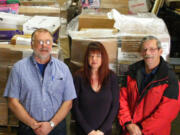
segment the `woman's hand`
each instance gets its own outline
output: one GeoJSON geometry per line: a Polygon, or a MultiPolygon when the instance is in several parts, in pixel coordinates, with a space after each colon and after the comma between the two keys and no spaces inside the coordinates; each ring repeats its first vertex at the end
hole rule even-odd
{"type": "Polygon", "coordinates": [[[97,131],[93,130],[87,135],[104,135],[104,133],[102,131],[98,130],[97,131]]]}
{"type": "Polygon", "coordinates": [[[93,130],[89,133],[87,134],[89,135],[97,135],[95,130],[93,130]]]}
{"type": "Polygon", "coordinates": [[[97,134],[100,135],[104,135],[104,133],[102,132],[103,131],[97,130],[97,134]]]}

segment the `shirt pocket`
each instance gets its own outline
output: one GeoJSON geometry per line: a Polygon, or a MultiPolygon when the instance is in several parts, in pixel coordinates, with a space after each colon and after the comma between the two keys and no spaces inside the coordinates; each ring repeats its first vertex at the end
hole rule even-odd
{"type": "Polygon", "coordinates": [[[56,75],[56,76],[52,78],[50,85],[49,83],[49,88],[50,92],[54,97],[58,98],[58,99],[63,97],[64,90],[65,86],[65,79],[64,81],[65,78],[61,75],[56,75]]]}

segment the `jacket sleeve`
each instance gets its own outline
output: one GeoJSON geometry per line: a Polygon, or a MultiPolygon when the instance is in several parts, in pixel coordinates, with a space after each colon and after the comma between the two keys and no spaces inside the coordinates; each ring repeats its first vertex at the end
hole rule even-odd
{"type": "Polygon", "coordinates": [[[118,118],[120,125],[124,128],[126,127],[124,126],[128,123],[131,123],[132,120],[130,111],[129,107],[128,98],[127,88],[128,80],[128,75],[126,79],[126,80],[122,85],[121,89],[120,90],[120,94],[119,98],[120,106],[118,114],[118,118]]]}
{"type": "Polygon", "coordinates": [[[81,86],[82,84],[80,83],[82,83],[79,75],[76,75],[74,78],[74,83],[77,95],[77,98],[73,100],[73,108],[72,110],[75,118],[78,123],[81,127],[86,133],[87,134],[91,131],[93,130],[88,124],[86,120],[85,120],[79,107],[79,98],[81,86]]]}
{"type": "Polygon", "coordinates": [[[169,79],[168,86],[165,91],[163,95],[162,99],[156,111],[149,117],[140,123],[142,127],[142,132],[145,134],[151,134],[151,133],[160,131],[160,129],[165,128],[165,125],[171,124],[171,123],[176,117],[179,111],[178,102],[179,89],[178,80],[174,77],[171,76],[169,79]]]}
{"type": "Polygon", "coordinates": [[[118,102],[119,98],[119,88],[116,75],[113,73],[112,74],[110,79],[111,83],[112,99],[113,99],[111,107],[111,111],[110,109],[108,116],[107,117],[101,126],[100,129],[102,131],[105,133],[107,131],[112,128],[112,124],[114,120],[117,115],[119,106],[119,100],[118,102]]]}

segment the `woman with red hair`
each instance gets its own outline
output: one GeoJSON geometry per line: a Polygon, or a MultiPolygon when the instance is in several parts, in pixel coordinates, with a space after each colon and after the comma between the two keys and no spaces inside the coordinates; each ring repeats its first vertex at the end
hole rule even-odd
{"type": "Polygon", "coordinates": [[[88,46],[85,55],[83,68],[76,73],[74,78],[74,82],[77,94],[77,98],[73,102],[73,114],[76,121],[76,135],[111,135],[112,131],[112,124],[117,114],[118,109],[118,105],[119,91],[118,84],[116,76],[113,71],[109,70],[109,62],[107,53],[103,45],[99,42],[91,42],[88,46]]]}

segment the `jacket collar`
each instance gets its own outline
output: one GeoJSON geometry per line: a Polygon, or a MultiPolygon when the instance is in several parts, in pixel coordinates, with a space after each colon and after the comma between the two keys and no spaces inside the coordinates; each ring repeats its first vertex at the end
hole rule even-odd
{"type": "MultiPolygon", "coordinates": [[[[169,66],[164,60],[161,55],[160,60],[159,69],[157,71],[155,76],[153,80],[159,80],[164,78],[168,76],[168,72],[169,66]]],[[[142,70],[143,67],[144,69],[144,60],[140,60],[142,61],[137,62],[129,67],[129,74],[132,78],[137,79],[137,78],[142,70]]]]}

